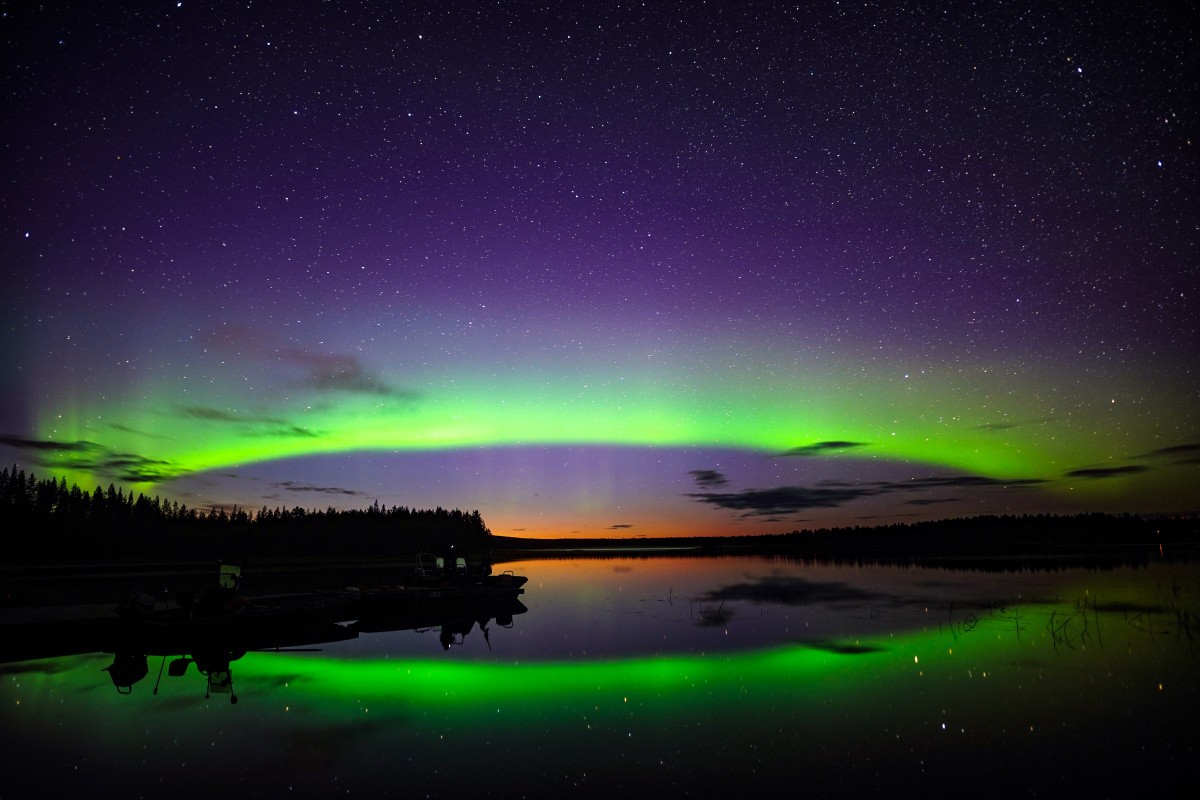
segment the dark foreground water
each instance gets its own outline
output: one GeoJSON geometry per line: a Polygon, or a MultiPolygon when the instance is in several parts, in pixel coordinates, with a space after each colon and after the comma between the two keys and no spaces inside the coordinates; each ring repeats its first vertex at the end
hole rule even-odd
{"type": "Polygon", "coordinates": [[[128,694],[118,694],[106,671],[112,655],[88,654],[3,665],[0,686],[2,797],[754,797],[766,790],[796,796],[1124,797],[1193,784],[1200,741],[1200,650],[1200,569],[1160,563],[1137,569],[992,572],[918,568],[805,566],[771,559],[676,559],[540,560],[504,565],[530,577],[521,606],[494,620],[455,619],[316,645],[320,651],[250,653],[232,663],[233,693],[212,692],[193,664],[182,676],[165,674],[155,695],[159,658],[128,694]]]}

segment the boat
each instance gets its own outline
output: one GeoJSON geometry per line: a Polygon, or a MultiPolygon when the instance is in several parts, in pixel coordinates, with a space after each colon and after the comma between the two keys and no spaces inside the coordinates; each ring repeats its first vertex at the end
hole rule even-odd
{"type": "Polygon", "coordinates": [[[240,591],[241,572],[238,566],[220,565],[217,586],[208,586],[196,597],[183,591],[172,601],[161,602],[144,592],[132,592],[117,605],[118,624],[110,651],[114,653],[114,662],[106,670],[118,692],[128,694],[135,682],[146,676],[146,656],[162,656],[162,663],[174,655],[168,674],[173,677],[182,676],[193,662],[206,680],[206,694],[227,694],[234,704],[231,663],[251,651],[277,650],[356,638],[358,632],[338,623],[355,618],[360,600],[356,589],[248,596],[240,591]]]}
{"type": "Polygon", "coordinates": [[[277,631],[319,623],[353,620],[359,601],[358,589],[277,594],[248,595],[240,591],[241,568],[231,565],[220,565],[217,585],[206,587],[197,597],[190,592],[181,592],[172,601],[161,601],[143,592],[132,592],[117,605],[117,614],[129,628],[136,628],[140,636],[166,638],[175,633],[188,639],[198,632],[215,630],[252,634],[260,630],[277,631]]]}
{"type": "Polygon", "coordinates": [[[518,589],[528,580],[525,576],[517,576],[510,570],[494,575],[491,564],[488,560],[482,560],[474,567],[468,566],[466,559],[462,557],[456,557],[449,565],[446,558],[429,553],[417,553],[416,564],[409,581],[417,585],[424,583],[432,584],[464,583],[518,589]]]}
{"type": "Polygon", "coordinates": [[[434,605],[442,607],[451,605],[496,599],[514,598],[523,593],[527,577],[516,575],[510,570],[495,575],[486,561],[473,568],[468,567],[464,558],[456,558],[448,568],[443,557],[421,552],[417,557],[414,569],[397,583],[364,589],[359,592],[360,615],[370,616],[406,610],[415,607],[434,605]]]}

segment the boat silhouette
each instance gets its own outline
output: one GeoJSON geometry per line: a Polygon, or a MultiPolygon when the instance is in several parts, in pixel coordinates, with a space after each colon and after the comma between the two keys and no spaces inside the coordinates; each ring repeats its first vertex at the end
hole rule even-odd
{"type": "Polygon", "coordinates": [[[437,631],[444,650],[459,644],[478,625],[490,650],[490,624],[511,628],[514,616],[528,611],[519,599],[525,577],[440,570],[406,576],[405,583],[374,588],[252,595],[241,592],[241,570],[233,565],[221,565],[216,586],[207,586],[197,595],[183,591],[167,602],[139,590],[128,593],[113,608],[72,611],[71,607],[35,610],[20,620],[0,626],[0,662],[15,662],[91,653],[111,653],[114,661],[103,669],[119,693],[128,694],[149,675],[151,658],[160,658],[153,691],[156,695],[165,669],[171,679],[186,675],[192,665],[205,680],[205,697],[223,693],[236,703],[231,664],[251,652],[279,652],[309,649],[370,634],[402,630],[437,631]]]}

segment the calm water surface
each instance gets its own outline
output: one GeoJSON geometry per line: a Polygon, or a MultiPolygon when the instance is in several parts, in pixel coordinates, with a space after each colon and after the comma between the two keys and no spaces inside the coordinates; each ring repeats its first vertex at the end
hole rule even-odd
{"type": "Polygon", "coordinates": [[[803,796],[1118,796],[1160,790],[1191,779],[1199,751],[1200,568],[1159,563],[1137,569],[994,572],[918,568],[810,566],[768,559],[618,558],[603,560],[538,560],[503,565],[530,577],[519,607],[497,618],[430,620],[419,629],[366,633],[304,652],[252,652],[231,664],[238,704],[208,689],[195,667],[154,687],[159,658],[128,695],[118,694],[105,671],[113,656],[89,654],[4,665],[0,693],[5,750],[0,796],[195,797],[216,793],[279,797],[458,797],[750,796],[765,789],[803,796]]]}

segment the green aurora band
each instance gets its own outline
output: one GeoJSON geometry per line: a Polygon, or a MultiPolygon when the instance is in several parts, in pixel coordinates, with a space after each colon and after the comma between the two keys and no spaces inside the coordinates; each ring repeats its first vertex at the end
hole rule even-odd
{"type": "MultiPolygon", "coordinates": [[[[250,394],[232,403],[220,380],[179,390],[175,382],[119,389],[120,398],[49,405],[38,426],[42,437],[67,447],[48,456],[54,470],[86,485],[105,478],[94,452],[136,456],[148,465],[143,478],[127,482],[149,488],[174,476],[308,455],[381,451],[425,451],[515,445],[612,445],[654,447],[721,447],[775,454],[816,442],[857,442],[853,456],[895,461],[1001,479],[1054,479],[1080,466],[1123,464],[1147,449],[1146,442],[1175,443],[1160,426],[1179,414],[1130,415],[1123,399],[1136,391],[1140,404],[1173,410],[1179,395],[1167,386],[1151,389],[1114,383],[1102,397],[1080,385],[1068,392],[1069,376],[1055,380],[1012,370],[976,368],[935,379],[926,375],[912,380],[860,370],[834,379],[817,373],[798,378],[756,376],[752,383],[727,374],[720,379],[679,377],[667,383],[647,375],[629,377],[607,374],[507,383],[452,376],[402,397],[368,394],[340,394],[333,403],[310,397],[258,401],[250,394]],[[84,452],[66,449],[84,442],[84,452]]],[[[1188,496],[1182,482],[1158,477],[1156,486],[1188,496]]],[[[1110,492],[1113,481],[1104,486],[1063,486],[1063,490],[1110,492]]]]}
{"type": "Polygon", "coordinates": [[[1045,481],[1046,491],[1077,500],[1110,502],[1111,510],[1161,510],[1188,504],[1195,497],[1189,470],[1117,473],[1107,481],[1063,481],[1072,469],[1134,465],[1145,452],[1183,442],[1175,422],[1188,416],[1180,401],[1184,387],[1131,372],[1110,375],[1100,392],[1096,377],[1078,369],[999,362],[920,367],[899,375],[887,366],[862,366],[862,360],[772,362],[761,342],[746,346],[744,360],[719,367],[695,359],[669,367],[629,369],[631,350],[598,358],[589,365],[567,362],[542,363],[529,352],[481,369],[445,368],[401,381],[379,369],[366,369],[373,377],[345,390],[317,390],[301,370],[260,356],[228,362],[198,353],[191,369],[163,366],[150,376],[102,390],[74,383],[49,392],[36,426],[39,438],[62,446],[40,453],[42,464],[86,488],[114,480],[147,492],[176,477],[298,457],[343,453],[451,451],[506,446],[716,447],[771,456],[820,443],[850,443],[855,446],[811,453],[815,456],[898,464],[907,477],[941,472],[974,475],[1000,481],[1045,481]]]}
{"type": "MultiPolygon", "coordinates": [[[[341,659],[322,655],[253,652],[232,663],[236,691],[250,702],[303,716],[315,712],[328,719],[416,715],[430,723],[477,731],[481,727],[566,724],[582,715],[594,722],[631,721],[658,727],[702,707],[718,714],[755,719],[783,708],[802,708],[807,719],[868,713],[881,703],[906,709],[904,714],[926,714],[928,708],[906,705],[930,700],[920,685],[937,685],[940,697],[970,707],[976,681],[989,681],[1008,690],[1020,683],[1026,666],[1042,660],[1069,659],[1080,670],[1105,661],[1105,647],[1128,652],[1127,662],[1148,668],[1165,657],[1146,637],[1111,613],[1096,617],[1091,638],[1082,638],[1090,623],[1078,609],[1067,604],[1027,611],[1019,622],[1011,610],[983,615],[976,625],[941,625],[926,630],[821,643],[787,645],[758,651],[595,660],[466,663],[424,658],[341,659]],[[1069,619],[1068,641],[1056,641],[1046,623],[1052,610],[1060,623],[1069,619]]],[[[43,695],[69,679],[79,699],[103,686],[96,667],[107,659],[90,656],[60,660],[82,668],[25,673],[5,691],[13,696],[43,695]]],[[[1073,669],[1060,681],[1036,681],[1022,689],[1023,703],[987,713],[1027,720],[1049,713],[1064,715],[1064,687],[1072,684],[1073,669]]],[[[193,667],[184,678],[168,679],[162,694],[174,696],[204,686],[193,667]]],[[[1185,653],[1176,665],[1154,667],[1164,681],[1186,680],[1190,667],[1185,653]]],[[[1147,685],[1147,698],[1162,693],[1147,685]]],[[[1070,712],[1085,715],[1096,710],[1080,708],[1070,712]]]]}

